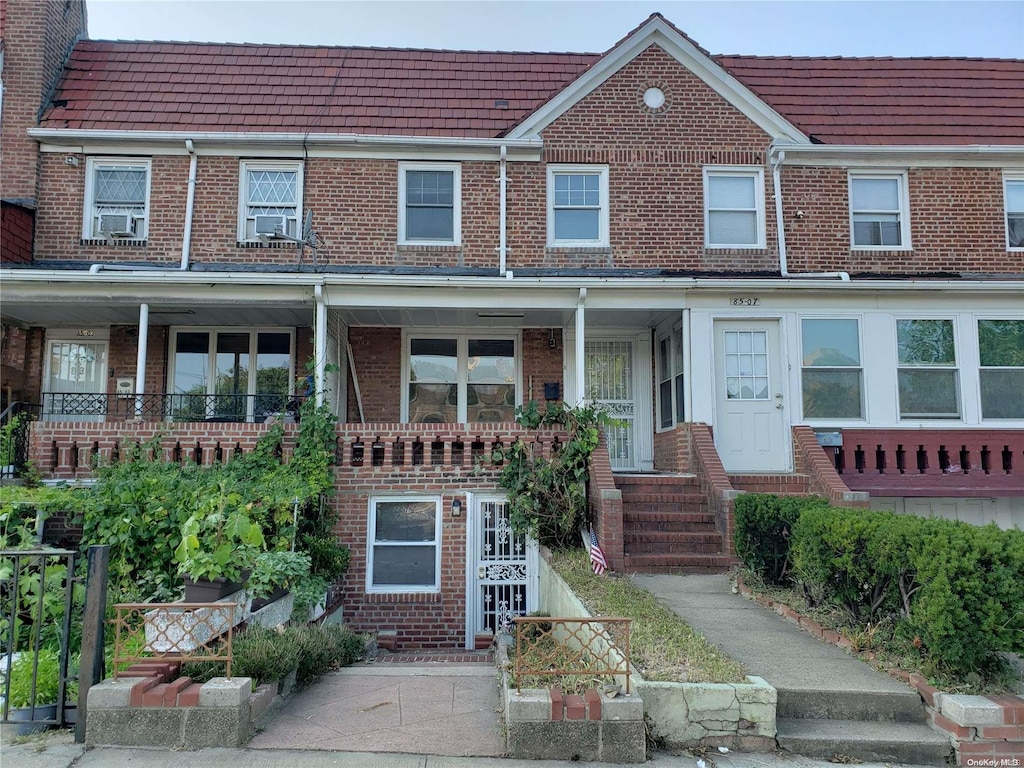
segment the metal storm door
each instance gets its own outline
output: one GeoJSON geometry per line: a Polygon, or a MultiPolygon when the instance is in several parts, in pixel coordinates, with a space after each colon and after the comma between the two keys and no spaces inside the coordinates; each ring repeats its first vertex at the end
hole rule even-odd
{"type": "Polygon", "coordinates": [[[602,405],[610,416],[617,420],[617,425],[607,427],[605,433],[612,470],[637,470],[635,420],[637,409],[634,384],[634,340],[627,338],[603,340],[586,340],[585,345],[585,377],[586,397],[602,405]]]}
{"type": "Polygon", "coordinates": [[[508,503],[502,496],[473,496],[471,506],[474,531],[471,556],[471,566],[476,562],[473,570],[470,605],[472,634],[490,632],[508,631],[514,617],[528,614],[536,609],[537,595],[537,544],[525,535],[514,533],[510,525],[508,503]]]}
{"type": "Polygon", "coordinates": [[[715,321],[715,387],[717,398],[714,431],[716,445],[725,469],[730,472],[786,471],[789,465],[787,433],[779,351],[779,325],[777,321],[715,321]]]}

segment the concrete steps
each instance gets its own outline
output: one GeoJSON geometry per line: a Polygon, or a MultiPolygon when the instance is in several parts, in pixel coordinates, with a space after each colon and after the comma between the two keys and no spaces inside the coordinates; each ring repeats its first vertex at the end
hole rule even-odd
{"type": "Polygon", "coordinates": [[[796,690],[778,687],[777,717],[791,719],[821,719],[850,720],[923,724],[927,723],[926,712],[918,694],[908,688],[905,692],[882,691],[816,690],[800,689],[796,690]]]}
{"type": "Polygon", "coordinates": [[[893,762],[920,765],[944,765],[951,750],[949,740],[924,724],[910,723],[827,719],[777,718],[777,742],[785,749],[802,755],[829,760],[839,757],[863,761],[893,762]]]}

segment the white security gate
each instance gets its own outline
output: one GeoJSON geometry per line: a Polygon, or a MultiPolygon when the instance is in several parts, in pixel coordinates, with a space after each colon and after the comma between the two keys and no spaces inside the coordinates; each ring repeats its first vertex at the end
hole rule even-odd
{"type": "Polygon", "coordinates": [[[617,425],[607,427],[605,432],[612,470],[628,471],[638,469],[635,419],[637,412],[634,384],[634,342],[631,338],[610,340],[585,340],[585,375],[586,397],[602,405],[607,413],[617,421],[617,425]]]}
{"type": "Polygon", "coordinates": [[[496,633],[510,628],[512,618],[536,611],[538,578],[537,559],[537,544],[525,535],[513,533],[508,517],[508,503],[503,497],[471,494],[469,502],[469,582],[468,629],[467,646],[472,648],[473,636],[478,633],[489,632],[496,633]]]}

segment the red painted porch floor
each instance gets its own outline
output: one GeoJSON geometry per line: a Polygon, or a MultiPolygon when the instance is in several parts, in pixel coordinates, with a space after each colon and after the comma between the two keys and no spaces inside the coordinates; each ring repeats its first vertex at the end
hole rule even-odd
{"type": "Polygon", "coordinates": [[[500,713],[497,674],[489,653],[460,652],[448,653],[424,652],[381,654],[376,661],[338,670],[298,693],[278,712],[275,718],[249,744],[249,748],[388,752],[451,756],[501,756],[505,750],[500,713]]]}

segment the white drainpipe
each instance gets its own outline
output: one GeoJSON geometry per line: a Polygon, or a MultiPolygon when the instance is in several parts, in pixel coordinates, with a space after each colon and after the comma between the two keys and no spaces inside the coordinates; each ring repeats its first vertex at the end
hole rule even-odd
{"type": "Polygon", "coordinates": [[[773,146],[769,148],[769,157],[772,171],[780,268],[782,278],[824,278],[835,277],[845,281],[850,281],[850,274],[844,271],[832,272],[802,273],[791,274],[788,269],[784,224],[783,205],[782,201],[780,169],[785,157],[785,152],[773,146]]]}
{"type": "Polygon", "coordinates": [[[135,391],[137,395],[136,400],[136,417],[141,418],[144,404],[142,396],[145,392],[145,385],[148,342],[149,304],[143,302],[140,306],[137,352],[137,367],[135,391]]]}
{"type": "Polygon", "coordinates": [[[507,211],[507,146],[502,144],[500,148],[500,165],[499,186],[500,190],[499,217],[499,275],[506,276],[507,244],[507,223],[506,219],[507,211]]]}
{"type": "Polygon", "coordinates": [[[324,405],[324,397],[327,339],[327,315],[322,284],[314,285],[315,311],[314,364],[315,402],[318,407],[324,405]]]}

